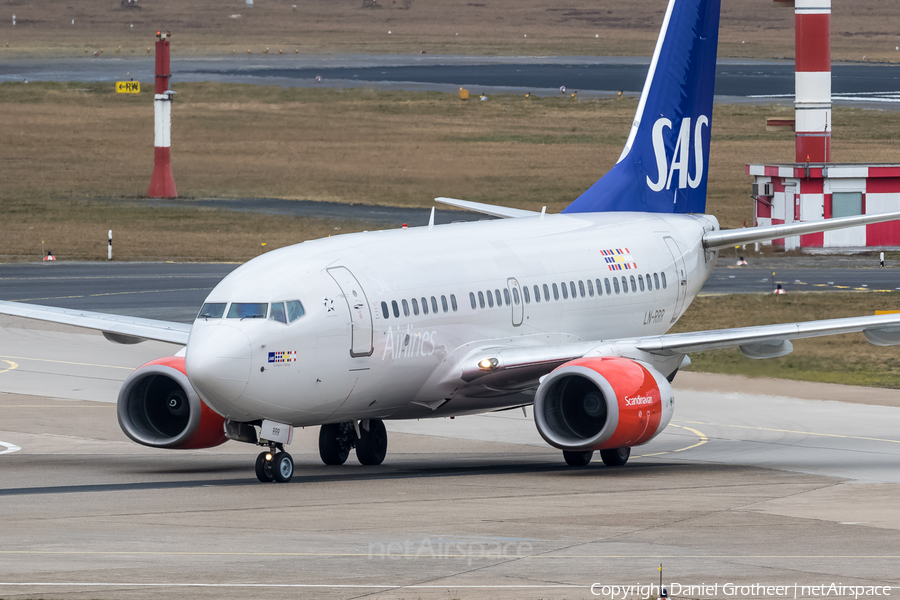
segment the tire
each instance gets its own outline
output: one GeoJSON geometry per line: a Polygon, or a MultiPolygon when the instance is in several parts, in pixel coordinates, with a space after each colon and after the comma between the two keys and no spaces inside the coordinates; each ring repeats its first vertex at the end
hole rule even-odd
{"type": "Polygon", "coordinates": [[[369,430],[361,429],[361,436],[357,443],[356,450],[356,454],[359,461],[362,465],[380,465],[385,460],[387,449],[387,433],[384,425],[382,421],[377,419],[372,419],[369,423],[369,430]]]}
{"type": "Polygon", "coordinates": [[[590,463],[594,453],[594,451],[563,451],[563,455],[567,464],[573,467],[582,467],[586,466],[590,463]]]}
{"type": "Polygon", "coordinates": [[[274,479],[277,482],[282,483],[286,483],[290,481],[294,472],[294,465],[291,455],[286,452],[281,452],[276,454],[272,462],[273,463],[274,479]]]}
{"type": "Polygon", "coordinates": [[[273,463],[273,461],[267,461],[266,458],[268,452],[262,452],[257,457],[255,465],[256,476],[260,482],[270,482],[274,481],[275,477],[273,463]]]}
{"type": "Polygon", "coordinates": [[[320,426],[319,443],[319,452],[322,462],[326,465],[338,466],[345,463],[349,455],[350,447],[350,443],[345,443],[346,433],[342,427],[346,424],[337,423],[324,425],[320,426]]]}
{"type": "Polygon", "coordinates": [[[620,447],[622,448],[615,449],[601,450],[600,452],[602,461],[608,466],[615,467],[624,466],[627,462],[630,456],[631,447],[620,447]]]}

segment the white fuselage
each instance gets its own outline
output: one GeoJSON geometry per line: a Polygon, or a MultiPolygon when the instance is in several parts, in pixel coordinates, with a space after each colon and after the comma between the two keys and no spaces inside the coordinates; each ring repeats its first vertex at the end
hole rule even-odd
{"type": "Polygon", "coordinates": [[[344,235],[286,247],[250,261],[226,277],[210,294],[206,303],[273,303],[299,299],[306,311],[303,317],[286,324],[267,318],[197,319],[186,349],[187,375],[203,399],[222,416],[238,421],[265,419],[301,426],[370,418],[393,419],[456,415],[525,404],[533,399],[534,385],[489,387],[468,385],[460,377],[462,361],[476,350],[536,347],[583,341],[595,341],[664,334],[690,304],[714,266],[716,254],[703,251],[702,233],[719,227],[714,217],[624,212],[542,216],[344,235]]]}

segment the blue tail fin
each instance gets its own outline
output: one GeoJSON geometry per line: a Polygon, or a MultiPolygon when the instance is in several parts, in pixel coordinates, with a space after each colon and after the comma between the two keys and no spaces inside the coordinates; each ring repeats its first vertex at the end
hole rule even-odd
{"type": "Polygon", "coordinates": [[[717,50],[718,30],[721,0],[670,0],[626,147],[615,167],[565,209],[563,213],[618,211],[638,211],[664,213],[704,213],[706,204],[707,177],[717,50]]]}

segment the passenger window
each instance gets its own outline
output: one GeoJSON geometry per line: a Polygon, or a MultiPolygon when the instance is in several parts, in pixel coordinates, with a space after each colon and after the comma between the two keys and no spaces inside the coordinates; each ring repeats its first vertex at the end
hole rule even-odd
{"type": "Polygon", "coordinates": [[[409,309],[409,305],[406,299],[402,299],[402,304],[403,312],[405,317],[409,317],[410,313],[409,309]]]}
{"type": "Polygon", "coordinates": [[[271,304],[269,319],[275,321],[285,324],[287,323],[286,315],[284,307],[284,304],[279,302],[271,304]]]}
{"type": "Polygon", "coordinates": [[[477,308],[475,296],[474,292],[473,294],[471,291],[469,295],[470,297],[471,308],[474,310],[477,308]]]}
{"type": "Polygon", "coordinates": [[[554,300],[559,300],[559,292],[558,287],[556,283],[552,284],[554,300]]]}
{"type": "Polygon", "coordinates": [[[441,297],[441,301],[443,310],[444,313],[448,312],[448,305],[446,296],[442,295],[441,297]]]}
{"type": "Polygon", "coordinates": [[[485,309],[485,301],[483,292],[479,291],[478,294],[479,304],[481,309],[485,309]]]}
{"type": "Polygon", "coordinates": [[[637,287],[635,279],[636,278],[632,275],[630,278],[631,288],[632,292],[636,293],[637,291],[637,287]]]}
{"type": "Polygon", "coordinates": [[[393,300],[391,304],[392,304],[393,313],[395,318],[399,318],[400,314],[399,313],[399,309],[397,301],[393,300]]]}
{"type": "Polygon", "coordinates": [[[493,297],[492,292],[488,290],[486,294],[489,308],[493,308],[494,306],[494,301],[493,297]]]}
{"type": "MultiPolygon", "coordinates": [[[[520,300],[518,290],[515,288],[513,288],[512,292],[514,304],[519,305],[520,304],[520,300]]],[[[527,286],[525,289],[527,294],[527,286]]]]}
{"type": "Polygon", "coordinates": [[[381,306],[384,320],[389,318],[389,311],[386,302],[382,301],[381,306]]]}
{"type": "Polygon", "coordinates": [[[638,277],[639,287],[642,292],[645,290],[644,284],[644,280],[642,275],[639,275],[638,277]]]}
{"type": "Polygon", "coordinates": [[[628,293],[628,284],[627,280],[625,276],[622,276],[621,279],[623,291],[623,293],[628,293]]]}
{"type": "MultiPolygon", "coordinates": [[[[609,278],[605,278],[604,281],[606,293],[607,295],[611,295],[610,281],[609,278]]],[[[599,288],[599,283],[598,286],[599,288]]],[[[617,292],[618,294],[618,289],[617,292]]]]}
{"type": "Polygon", "coordinates": [[[651,292],[653,288],[652,285],[651,276],[649,273],[645,275],[646,281],[647,290],[651,292]]]}
{"type": "Polygon", "coordinates": [[[232,303],[228,313],[227,318],[250,319],[254,319],[258,318],[265,319],[268,308],[268,303],[232,303]]]}
{"type": "Polygon", "coordinates": [[[495,289],[495,291],[496,303],[498,307],[502,306],[502,302],[501,295],[499,289],[495,289]]]}
{"type": "Polygon", "coordinates": [[[432,313],[437,314],[438,312],[438,308],[437,301],[435,296],[431,296],[432,313]]]}
{"type": "Polygon", "coordinates": [[[529,289],[527,285],[522,288],[524,300],[525,303],[528,304],[531,302],[529,289]]]}
{"type": "Polygon", "coordinates": [[[663,289],[666,289],[667,286],[666,281],[666,277],[664,272],[661,272],[660,275],[663,289]]]}
{"type": "Polygon", "coordinates": [[[413,314],[417,316],[419,315],[419,308],[417,300],[414,297],[411,301],[412,304],[413,314]]]}
{"type": "Polygon", "coordinates": [[[548,285],[547,284],[543,284],[543,286],[544,300],[548,302],[550,301],[550,297],[548,285]]]}
{"type": "Polygon", "coordinates": [[[428,302],[426,298],[422,297],[421,299],[422,311],[425,316],[429,313],[428,302]]]}
{"type": "Polygon", "coordinates": [[[451,307],[453,312],[457,312],[458,308],[458,306],[456,298],[454,294],[450,294],[451,307]]]}
{"type": "Polygon", "coordinates": [[[579,287],[580,295],[583,299],[586,296],[585,289],[584,282],[580,279],[578,283],[579,287]]]}
{"type": "MultiPolygon", "coordinates": [[[[620,292],[619,282],[618,278],[614,277],[612,281],[613,281],[613,285],[615,290],[615,293],[618,295],[620,292]]],[[[607,287],[608,289],[608,285],[607,283],[607,287]]]]}
{"type": "Polygon", "coordinates": [[[503,293],[505,303],[508,307],[510,304],[510,297],[509,290],[508,288],[504,288],[503,293]]]}
{"type": "Polygon", "coordinates": [[[601,281],[598,277],[595,281],[596,281],[596,290],[597,296],[602,296],[603,292],[602,291],[602,285],[601,281]]]}
{"type": "Polygon", "coordinates": [[[571,292],[571,296],[574,300],[577,296],[576,291],[576,287],[574,281],[570,281],[569,285],[570,287],[571,292]]]}
{"type": "Polygon", "coordinates": [[[288,323],[292,323],[305,315],[305,311],[303,306],[300,301],[295,300],[286,302],[287,314],[288,323]]]}
{"type": "Polygon", "coordinates": [[[561,286],[561,287],[563,299],[568,299],[568,291],[567,286],[564,281],[563,283],[562,281],[561,286]]]}
{"type": "Polygon", "coordinates": [[[659,278],[657,273],[654,273],[653,276],[655,285],[655,289],[658,290],[660,289],[660,285],[659,278]]]}
{"type": "Polygon", "coordinates": [[[535,300],[536,303],[540,303],[541,299],[540,289],[536,283],[533,287],[534,296],[535,300]]]}
{"type": "Polygon", "coordinates": [[[202,306],[197,318],[211,319],[218,319],[223,317],[225,312],[226,303],[207,303],[202,306]]]}

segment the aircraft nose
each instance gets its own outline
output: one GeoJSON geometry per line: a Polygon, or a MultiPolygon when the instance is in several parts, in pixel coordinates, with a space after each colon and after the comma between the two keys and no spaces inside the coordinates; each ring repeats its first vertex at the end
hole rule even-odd
{"type": "Polygon", "coordinates": [[[219,324],[215,326],[195,328],[191,335],[185,357],[187,374],[191,383],[203,399],[218,412],[225,414],[233,412],[233,406],[243,393],[249,380],[251,364],[251,345],[246,333],[230,325],[219,324]]]}

